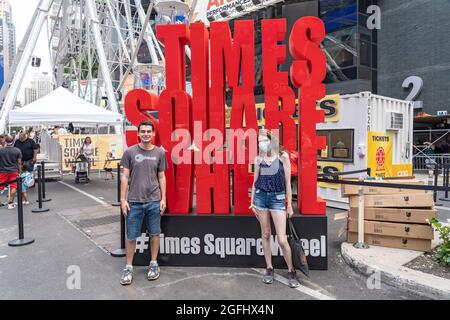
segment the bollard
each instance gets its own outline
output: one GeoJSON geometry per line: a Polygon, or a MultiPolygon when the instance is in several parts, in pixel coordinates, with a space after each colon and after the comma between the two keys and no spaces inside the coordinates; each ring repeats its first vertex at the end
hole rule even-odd
{"type": "Polygon", "coordinates": [[[35,213],[47,212],[50,210],[47,208],[43,208],[42,203],[42,171],[40,166],[37,167],[38,173],[38,207],[37,209],[33,209],[32,212],[35,213]]]}
{"type": "MultiPolygon", "coordinates": [[[[358,206],[358,242],[353,245],[355,248],[360,249],[366,249],[370,247],[364,242],[364,191],[363,186],[359,186],[358,193],[358,201],[359,199],[358,206]]],[[[360,182],[361,181],[365,180],[361,177],[360,178],[360,182]]]]}
{"type": "Polygon", "coordinates": [[[121,204],[120,199],[121,187],[121,183],[120,166],[121,166],[119,161],[117,164],[117,202],[113,203],[112,206],[120,206],[121,204]]]}
{"type": "Polygon", "coordinates": [[[113,257],[122,257],[126,256],[125,243],[125,217],[122,213],[122,210],[120,208],[120,217],[121,215],[120,222],[120,226],[121,240],[121,244],[120,242],[121,247],[118,249],[111,251],[110,254],[113,257]]]}
{"type": "Polygon", "coordinates": [[[42,202],[48,202],[52,200],[46,197],[45,178],[45,162],[43,161],[41,161],[41,167],[42,185],[42,202]]]}
{"type": "Polygon", "coordinates": [[[22,177],[21,179],[20,176],[17,179],[17,193],[18,207],[17,205],[18,211],[18,224],[19,238],[8,242],[8,245],[13,247],[22,246],[24,246],[33,243],[35,240],[31,238],[25,238],[24,235],[24,223],[23,219],[22,186],[22,177]]]}

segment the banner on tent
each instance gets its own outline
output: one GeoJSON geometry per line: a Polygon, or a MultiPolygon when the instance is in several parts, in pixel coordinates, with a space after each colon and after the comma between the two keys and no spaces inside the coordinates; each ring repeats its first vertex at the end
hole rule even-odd
{"type": "Polygon", "coordinates": [[[112,152],[114,158],[121,158],[123,153],[123,139],[121,135],[112,135],[105,134],[101,135],[63,135],[57,136],[61,147],[63,167],[63,171],[71,171],[72,166],[71,162],[75,160],[86,137],[90,137],[92,141],[94,161],[92,165],[92,169],[99,169],[103,168],[106,158],[107,152],[112,152]]]}

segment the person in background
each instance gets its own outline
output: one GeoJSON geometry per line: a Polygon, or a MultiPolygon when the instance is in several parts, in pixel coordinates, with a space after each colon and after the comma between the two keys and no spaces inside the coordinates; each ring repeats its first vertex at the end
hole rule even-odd
{"type": "Polygon", "coordinates": [[[79,151],[79,154],[83,154],[85,156],[89,163],[88,168],[88,174],[90,173],[91,169],[91,165],[94,159],[94,148],[92,144],[92,141],[90,137],[86,137],[82,146],[79,151]]]}
{"type": "Polygon", "coordinates": [[[29,138],[35,141],[36,133],[33,127],[31,127],[27,130],[27,134],[28,138],[29,138]]]}
{"type": "Polygon", "coordinates": [[[108,180],[108,174],[112,175],[111,176],[111,179],[114,180],[113,167],[112,161],[113,157],[113,156],[112,152],[107,152],[106,157],[105,163],[104,165],[104,169],[106,173],[105,181],[106,180],[108,180]]]}
{"type": "Polygon", "coordinates": [[[19,148],[22,154],[22,162],[27,165],[28,169],[28,171],[33,172],[34,168],[34,165],[36,162],[38,151],[38,147],[34,140],[33,140],[28,137],[26,132],[20,132],[19,135],[19,139],[14,143],[14,147],[19,148]]]}
{"type": "Polygon", "coordinates": [[[59,126],[57,131],[57,135],[67,135],[67,131],[63,126],[59,126]]]}
{"type": "Polygon", "coordinates": [[[426,141],[428,142],[424,142],[425,149],[424,147],[423,152],[425,155],[425,162],[426,166],[429,170],[433,169],[436,163],[435,158],[435,145],[430,142],[426,141]]]}
{"type": "Polygon", "coordinates": [[[56,137],[58,135],[59,127],[57,124],[53,129],[52,133],[51,134],[52,137],[56,137]]]}
{"type": "Polygon", "coordinates": [[[0,148],[3,148],[5,145],[5,141],[6,135],[2,134],[0,136],[0,148]]]}
{"type": "Polygon", "coordinates": [[[28,171],[28,167],[27,164],[23,164],[22,168],[22,172],[19,176],[23,179],[22,182],[22,191],[23,203],[24,205],[28,205],[30,204],[28,196],[28,190],[31,186],[33,183],[33,177],[32,173],[28,171]]]}
{"type": "MultiPolygon", "coordinates": [[[[1,184],[9,181],[17,179],[22,167],[22,154],[20,149],[14,147],[14,140],[12,136],[6,136],[5,140],[6,144],[4,148],[0,148],[0,192],[4,190],[6,186],[1,186],[1,184]]],[[[17,188],[17,183],[10,183],[10,195],[8,201],[8,209],[13,209],[17,206],[14,202],[15,197],[17,188]]]]}

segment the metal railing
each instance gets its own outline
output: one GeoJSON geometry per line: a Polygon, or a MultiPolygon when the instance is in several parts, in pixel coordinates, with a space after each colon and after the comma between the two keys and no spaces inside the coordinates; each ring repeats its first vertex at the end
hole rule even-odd
{"type": "Polygon", "coordinates": [[[436,154],[430,155],[418,154],[413,156],[413,167],[415,171],[421,170],[425,171],[433,169],[436,164],[440,167],[441,167],[445,164],[446,164],[450,163],[450,154],[448,153],[446,154],[436,154]]]}

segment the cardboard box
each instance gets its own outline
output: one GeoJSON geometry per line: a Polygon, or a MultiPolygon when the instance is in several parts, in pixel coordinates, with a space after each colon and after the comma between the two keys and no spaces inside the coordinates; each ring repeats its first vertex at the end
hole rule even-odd
{"type": "MultiPolygon", "coordinates": [[[[430,252],[432,244],[430,240],[418,239],[404,238],[400,237],[384,236],[367,234],[364,238],[366,243],[369,245],[385,247],[394,248],[422,251],[430,252]]],[[[347,242],[354,243],[358,241],[357,233],[349,232],[347,242]]]]}
{"type": "MultiPolygon", "coordinates": [[[[434,236],[433,228],[430,226],[418,224],[393,223],[391,222],[383,222],[364,220],[364,234],[372,234],[390,236],[409,238],[422,239],[432,240],[434,236]]],[[[348,225],[348,232],[358,232],[358,220],[349,220],[348,225]]]]}
{"type": "MultiPolygon", "coordinates": [[[[394,194],[415,193],[426,193],[426,190],[403,189],[401,188],[388,188],[368,186],[363,186],[363,193],[366,195],[394,194]]],[[[420,185],[424,185],[424,182],[413,179],[394,179],[392,180],[380,180],[382,181],[374,180],[367,180],[364,182],[372,182],[390,184],[403,184],[420,185]]],[[[359,194],[359,186],[355,185],[351,185],[341,184],[341,192],[342,196],[346,196],[357,195],[359,194]]],[[[353,180],[352,178],[348,180],[353,180]]]]}
{"type": "MultiPolygon", "coordinates": [[[[410,194],[406,194],[380,195],[364,195],[364,207],[385,207],[408,208],[431,208],[434,206],[433,193],[428,193],[420,194],[422,193],[410,194]]],[[[349,199],[349,204],[351,208],[358,208],[358,196],[351,196],[349,199]]]]}
{"type": "MultiPolygon", "coordinates": [[[[419,209],[411,208],[413,209],[391,208],[376,208],[368,207],[364,209],[364,219],[367,220],[381,221],[392,222],[402,222],[411,223],[428,224],[425,220],[437,217],[437,210],[433,209],[419,209]]],[[[358,208],[351,208],[349,212],[349,217],[354,220],[358,220],[358,208]]]]}

